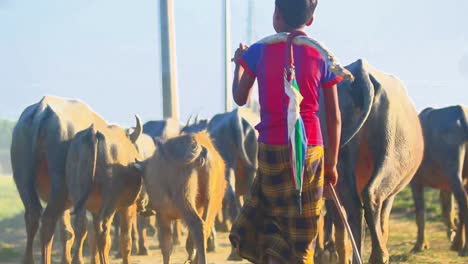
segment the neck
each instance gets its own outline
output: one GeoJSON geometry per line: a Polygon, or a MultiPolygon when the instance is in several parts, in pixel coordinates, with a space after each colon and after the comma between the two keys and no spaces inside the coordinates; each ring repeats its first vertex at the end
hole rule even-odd
{"type": "Polygon", "coordinates": [[[290,32],[297,31],[304,31],[305,26],[297,27],[299,28],[294,28],[287,26],[284,28],[279,32],[278,33],[283,32],[292,33],[290,32]]]}

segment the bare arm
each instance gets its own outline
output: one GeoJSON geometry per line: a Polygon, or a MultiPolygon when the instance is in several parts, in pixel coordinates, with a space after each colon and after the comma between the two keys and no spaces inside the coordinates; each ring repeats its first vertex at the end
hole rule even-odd
{"type": "Polygon", "coordinates": [[[238,48],[235,52],[234,58],[233,59],[236,63],[233,79],[232,90],[234,101],[240,106],[245,105],[249,98],[252,90],[253,85],[255,81],[255,77],[248,74],[238,62],[238,60],[242,55],[249,47],[244,44],[240,43],[238,48]]]}
{"type": "Polygon", "coordinates": [[[338,155],[340,146],[341,128],[341,115],[339,107],[338,95],[337,88],[337,84],[332,87],[324,89],[325,109],[327,129],[328,139],[328,145],[327,152],[325,158],[325,177],[332,185],[336,185],[338,179],[338,175],[336,167],[338,163],[338,155]]]}
{"type": "Polygon", "coordinates": [[[232,89],[233,97],[235,102],[240,106],[241,106],[245,105],[249,98],[251,93],[254,82],[255,82],[255,78],[246,73],[242,67],[237,62],[235,68],[232,89]]]}

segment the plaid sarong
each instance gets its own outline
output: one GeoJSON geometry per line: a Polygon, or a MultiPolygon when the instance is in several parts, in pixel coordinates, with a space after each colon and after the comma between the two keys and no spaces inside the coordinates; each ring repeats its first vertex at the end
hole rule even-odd
{"type": "Polygon", "coordinates": [[[250,191],[250,195],[244,205],[240,214],[233,225],[229,237],[233,245],[239,252],[240,256],[254,263],[266,263],[268,254],[286,263],[313,263],[314,252],[318,218],[323,204],[322,196],[324,183],[323,164],[324,150],[322,146],[309,146],[307,150],[303,189],[302,194],[302,214],[299,213],[291,169],[288,146],[276,146],[259,143],[259,167],[258,172],[250,191]]]}

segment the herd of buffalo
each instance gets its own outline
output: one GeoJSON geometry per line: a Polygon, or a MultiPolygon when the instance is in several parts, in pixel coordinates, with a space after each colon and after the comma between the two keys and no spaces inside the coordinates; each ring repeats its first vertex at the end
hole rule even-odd
{"type": "MultiPolygon", "coordinates": [[[[118,244],[123,263],[130,263],[130,254],[147,254],[146,236],[156,228],[164,264],[169,263],[173,245],[179,240],[180,220],[186,226],[188,234],[185,246],[188,254],[187,263],[207,264],[207,251],[215,249],[216,231],[229,231],[229,222],[235,219],[241,208],[243,196],[247,195],[257,169],[257,135],[254,126],[256,121],[240,109],[216,115],[209,120],[190,120],[185,124],[173,119],[150,121],[142,124],[137,115],[135,127],[127,128],[110,124],[83,102],[45,95],[40,101],[29,106],[22,113],[14,129],[11,147],[11,159],[14,179],[25,209],[24,215],[27,237],[23,263],[34,263],[33,254],[34,237],[39,229],[42,264],[51,264],[52,241],[57,224],[61,227],[62,263],[84,263],[83,248],[86,237],[90,240],[92,263],[110,264],[111,232],[113,221],[116,229],[113,243],[118,244]],[[88,237],[87,214],[92,214],[92,227],[88,237]],[[47,203],[44,209],[41,200],[47,203]]],[[[468,256],[468,188],[468,131],[468,107],[454,106],[439,109],[427,108],[418,114],[402,82],[395,77],[374,68],[361,59],[345,67],[354,75],[354,81],[344,81],[338,86],[340,107],[342,115],[342,135],[338,169],[340,177],[336,188],[342,202],[357,245],[362,253],[366,224],[370,235],[372,248],[368,263],[388,263],[389,218],[395,196],[409,184],[412,190],[415,204],[418,235],[413,251],[420,251],[429,247],[424,232],[424,186],[440,189],[442,210],[452,248],[462,256],[468,256]],[[452,194],[458,206],[458,227],[455,222],[452,194]]],[[[337,256],[333,261],[348,263],[353,260],[347,235],[336,209],[327,201],[316,249],[316,262],[329,263],[332,256],[337,256]],[[334,254],[325,253],[333,243],[334,254]]],[[[239,260],[234,249],[226,259],[239,260]]],[[[321,129],[326,130],[324,121],[321,129]]]]}

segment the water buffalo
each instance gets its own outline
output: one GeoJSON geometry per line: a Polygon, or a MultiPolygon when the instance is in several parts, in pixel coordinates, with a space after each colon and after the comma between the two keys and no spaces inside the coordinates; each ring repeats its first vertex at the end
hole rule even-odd
{"type": "MultiPolygon", "coordinates": [[[[416,212],[416,221],[418,228],[417,242],[412,250],[416,252],[421,251],[429,247],[424,234],[424,227],[425,223],[424,218],[424,187],[427,186],[445,191],[449,195],[445,200],[451,202],[450,192],[453,192],[459,208],[459,231],[453,242],[452,249],[459,250],[459,256],[468,256],[468,245],[463,238],[468,236],[468,206],[467,201],[468,197],[466,192],[468,176],[468,155],[466,155],[468,148],[468,108],[458,105],[438,109],[428,108],[422,111],[419,117],[423,129],[425,144],[424,158],[422,163],[411,183],[416,212]],[[461,232],[465,232],[464,236],[461,232]]],[[[450,229],[452,224],[451,217],[446,212],[451,208],[450,204],[444,208],[444,218],[450,229]]]]}
{"type": "MultiPolygon", "coordinates": [[[[160,139],[163,140],[174,137],[179,135],[182,128],[183,128],[183,124],[179,121],[173,118],[166,118],[168,119],[150,121],[146,122],[143,126],[143,133],[150,136],[154,140],[160,139]]],[[[178,220],[177,220],[172,223],[173,229],[173,243],[177,245],[180,244],[180,238],[182,234],[181,226],[178,220]]],[[[147,243],[145,239],[144,241],[145,235],[143,234],[144,230],[143,229],[139,228],[140,235],[139,235],[141,242],[140,247],[147,248],[147,243]]],[[[145,223],[145,227],[149,225],[148,220],[150,219],[144,219],[139,215],[139,222],[145,223]]],[[[190,117],[186,124],[190,124],[192,117],[190,117]]],[[[198,117],[195,118],[197,123],[198,117]]]]}
{"type": "MultiPolygon", "coordinates": [[[[154,219],[154,212],[148,207],[148,196],[143,185],[142,189],[137,199],[137,212],[138,212],[136,221],[132,221],[132,254],[143,255],[148,255],[147,234],[154,235],[155,229],[149,222],[154,219]]],[[[155,150],[155,146],[153,138],[146,134],[141,134],[136,143],[137,149],[143,161],[152,156],[155,150]]],[[[118,246],[120,238],[120,229],[119,231],[120,222],[117,214],[113,221],[114,232],[112,245],[117,251],[116,257],[121,258],[122,256],[120,250],[118,250],[118,246]]]]}
{"type": "Polygon", "coordinates": [[[186,244],[186,248],[189,255],[188,260],[201,264],[206,264],[206,243],[213,226],[215,217],[221,208],[226,186],[224,175],[225,168],[224,163],[206,132],[195,133],[168,139],[165,143],[158,143],[156,153],[143,165],[144,171],[144,181],[153,209],[157,211],[158,234],[164,262],[166,264],[170,263],[170,256],[172,249],[170,222],[176,219],[182,219],[187,226],[189,233],[186,244]]]}
{"type": "Polygon", "coordinates": [[[224,218],[230,217],[233,221],[236,217],[240,210],[240,204],[236,201],[236,196],[245,195],[248,191],[251,184],[255,176],[257,164],[257,152],[258,146],[256,133],[254,129],[246,119],[242,117],[238,108],[230,112],[218,114],[208,121],[204,120],[185,126],[180,133],[192,133],[207,129],[210,135],[213,139],[216,147],[226,164],[226,173],[225,177],[228,182],[225,199],[223,202],[223,208],[229,210],[229,212],[224,212],[224,218]],[[233,186],[232,172],[235,178],[235,185],[233,186]]]}
{"type": "MultiPolygon", "coordinates": [[[[169,117],[168,119],[151,121],[146,122],[143,126],[143,134],[137,142],[137,147],[143,159],[145,159],[153,154],[154,150],[154,139],[158,138],[165,139],[179,135],[180,131],[183,126],[178,120],[169,117]]],[[[147,255],[148,253],[147,232],[153,233],[155,229],[151,226],[150,221],[152,213],[146,208],[138,208],[141,210],[137,217],[137,221],[133,225],[132,230],[133,252],[139,255],[147,255]]],[[[119,227],[119,217],[115,217],[113,225],[114,225],[113,245],[117,245],[120,238],[119,237],[120,232],[119,227]]],[[[173,226],[175,230],[173,239],[174,239],[175,244],[180,244],[179,240],[180,234],[179,226],[177,222],[174,222],[173,226]]],[[[141,193],[139,199],[143,200],[147,199],[147,195],[145,189],[143,188],[141,193]]],[[[116,255],[117,259],[121,257],[120,250],[116,255]]],[[[139,201],[137,204],[141,204],[139,201]]]]}
{"type": "MultiPolygon", "coordinates": [[[[134,132],[135,138],[130,138],[126,130],[114,125],[97,129],[93,125],[77,134],[71,142],[68,150],[66,164],[66,182],[75,212],[79,215],[85,215],[85,209],[89,210],[93,215],[94,229],[96,236],[97,247],[101,264],[109,263],[110,237],[110,227],[112,219],[117,209],[119,209],[120,223],[121,228],[120,239],[121,252],[123,257],[123,263],[128,264],[132,242],[131,237],[132,222],[136,221],[136,199],[140,191],[142,182],[141,172],[135,166],[135,160],[140,159],[140,155],[134,145],[143,130],[137,117],[137,127],[134,132]]],[[[76,236],[82,244],[83,233],[76,232],[76,236]]],[[[85,226],[76,230],[85,231],[85,226]]]]}
{"type": "MultiPolygon", "coordinates": [[[[362,253],[363,239],[364,217],[369,228],[372,245],[372,250],[369,263],[389,263],[389,254],[386,247],[389,233],[389,217],[395,195],[403,189],[412,179],[422,160],[424,148],[423,136],[417,113],[410,99],[402,82],[393,76],[382,72],[374,68],[361,59],[345,67],[356,77],[354,81],[343,81],[338,86],[340,108],[342,116],[342,129],[341,146],[338,168],[340,177],[337,186],[337,191],[340,195],[358,246],[362,253]]],[[[344,236],[344,228],[335,210],[334,222],[336,230],[336,241],[341,263],[346,263],[350,257],[346,255],[344,236]]],[[[321,117],[322,129],[326,129],[324,119],[321,117]]],[[[323,135],[327,135],[325,130],[323,135]]]]}
{"type": "MultiPolygon", "coordinates": [[[[65,182],[65,161],[69,143],[76,133],[89,127],[92,122],[97,127],[107,126],[106,122],[97,114],[82,102],[57,97],[47,96],[36,103],[27,107],[22,113],[13,131],[11,149],[11,160],[14,180],[25,208],[25,218],[27,239],[23,263],[34,263],[33,256],[33,241],[39,225],[39,219],[41,223],[40,238],[41,243],[42,263],[51,263],[52,240],[55,228],[58,219],[71,204],[67,198],[68,192],[65,182]],[[46,201],[47,205],[43,213],[40,199],[46,201]]],[[[67,263],[71,260],[67,259],[67,263]]]]}

